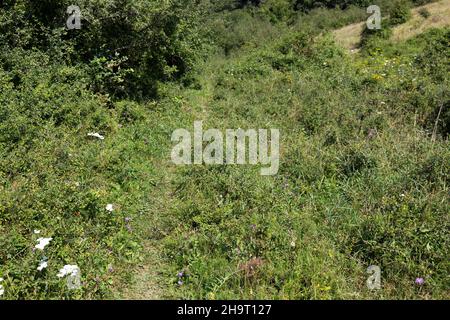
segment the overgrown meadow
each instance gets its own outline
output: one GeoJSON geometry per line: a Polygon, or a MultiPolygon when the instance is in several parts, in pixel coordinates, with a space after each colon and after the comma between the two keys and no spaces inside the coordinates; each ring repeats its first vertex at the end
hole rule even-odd
{"type": "Polygon", "coordinates": [[[449,207],[450,148],[448,142],[450,124],[449,57],[450,28],[431,29],[399,43],[390,39],[395,26],[409,22],[411,8],[431,1],[323,1],[320,7],[313,1],[268,0],[260,1],[175,1],[81,0],[77,2],[83,14],[81,30],[68,30],[66,9],[73,2],[60,0],[6,0],[0,7],[0,299],[99,299],[122,298],[247,299],[449,299],[449,207]],[[170,159],[172,131],[182,127],[191,131],[195,120],[202,120],[204,128],[278,128],[281,134],[279,174],[261,177],[258,165],[207,165],[175,166],[170,159]],[[332,30],[367,19],[366,7],[378,3],[384,15],[382,30],[364,30],[359,48],[354,52],[340,46],[332,36],[332,30]],[[81,275],[81,287],[72,291],[58,274],[65,265],[78,265],[81,275]],[[368,290],[366,269],[372,265],[381,267],[381,290],[368,290]],[[40,241],[52,238],[42,249],[40,241]]]}

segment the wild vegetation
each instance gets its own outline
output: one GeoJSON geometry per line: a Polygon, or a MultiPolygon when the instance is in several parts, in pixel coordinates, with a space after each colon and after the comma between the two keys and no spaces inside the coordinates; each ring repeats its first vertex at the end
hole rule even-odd
{"type": "Polygon", "coordinates": [[[449,182],[450,172],[449,27],[428,30],[401,43],[391,40],[392,29],[410,20],[410,8],[431,1],[324,1],[274,0],[259,1],[179,0],[175,1],[78,0],[83,22],[80,30],[68,30],[66,9],[73,1],[60,0],[7,0],[0,4],[0,274],[0,299],[161,298],[235,299],[449,299],[449,182]],[[276,176],[260,176],[258,166],[175,166],[170,159],[172,132],[179,128],[192,128],[194,120],[204,120],[204,128],[277,128],[281,131],[280,170],[276,176]],[[366,6],[378,3],[385,17],[382,30],[364,30],[358,53],[352,53],[335,42],[332,30],[367,19],[366,6]],[[81,271],[81,288],[71,291],[57,273],[65,265],[77,265],[81,271]],[[382,289],[368,290],[366,270],[372,264],[382,268],[382,289]],[[36,248],[39,238],[52,238],[43,250],[36,248]]]}

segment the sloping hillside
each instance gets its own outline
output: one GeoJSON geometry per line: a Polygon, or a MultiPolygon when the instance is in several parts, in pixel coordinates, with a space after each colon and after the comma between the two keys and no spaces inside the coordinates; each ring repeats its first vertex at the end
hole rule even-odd
{"type": "MultiPolygon", "coordinates": [[[[345,37],[354,39],[343,45],[351,49],[358,41],[360,23],[337,31],[339,44],[328,31],[363,18],[365,8],[354,6],[345,11],[333,6],[348,0],[306,1],[304,11],[293,10],[291,0],[267,0],[254,7],[255,1],[199,1],[120,0],[86,1],[84,29],[65,30],[66,0],[19,0],[0,3],[0,299],[291,299],[449,299],[449,271],[450,103],[449,28],[425,29],[434,26],[445,26],[449,0],[427,6],[432,14],[426,21],[416,16],[396,30],[398,43],[371,33],[358,54],[351,55],[342,45],[345,37]],[[273,175],[261,175],[262,150],[258,150],[260,163],[232,164],[219,158],[229,150],[219,143],[228,129],[279,132],[279,142],[270,132],[270,155],[277,168],[273,175]],[[203,163],[181,165],[171,160],[179,132],[194,142],[183,149],[191,161],[194,149],[211,147],[205,136],[194,138],[194,125],[201,120],[203,131],[215,129],[217,164],[203,163]],[[369,266],[378,266],[381,271],[381,290],[372,290],[367,285],[369,266]],[[78,287],[68,287],[66,277],[71,269],[79,278],[78,287]],[[418,36],[408,26],[420,22],[418,36]]],[[[406,3],[398,0],[379,0],[383,3],[406,3]]]]}
{"type": "MultiPolygon", "coordinates": [[[[394,28],[391,39],[395,41],[401,41],[406,40],[431,28],[438,28],[450,26],[450,0],[442,0],[435,3],[432,3],[412,9],[412,18],[407,22],[394,28]],[[420,13],[425,11],[429,12],[429,16],[425,17],[420,13]]],[[[354,50],[357,49],[361,41],[361,34],[365,27],[365,22],[361,22],[346,26],[333,32],[337,42],[344,47],[350,50],[354,50]]]]}
{"type": "MultiPolygon", "coordinates": [[[[445,50],[438,45],[449,35],[443,31],[423,35],[423,42],[399,45],[396,56],[374,53],[370,56],[363,52],[351,58],[323,34],[314,39],[307,33],[296,32],[284,26],[268,26],[266,21],[236,12],[246,23],[233,25],[232,29],[264,27],[265,33],[256,35],[247,31],[244,36],[225,30],[220,40],[227,39],[237,47],[228,55],[212,55],[198,67],[199,88],[171,88],[167,98],[158,109],[168,110],[178,103],[185,129],[192,131],[194,120],[204,120],[203,128],[280,128],[282,135],[280,172],[274,177],[261,177],[258,169],[250,166],[175,166],[162,162],[156,168],[168,175],[158,185],[155,195],[160,197],[152,210],[156,215],[148,226],[148,245],[157,247],[165,264],[161,266],[151,254],[137,270],[134,285],[126,289],[125,297],[147,299],[146,287],[153,288],[159,283],[159,296],[202,299],[320,299],[341,298],[356,299],[418,298],[425,299],[448,296],[445,290],[445,263],[448,239],[445,233],[447,185],[449,168],[448,140],[434,139],[425,132],[432,132],[436,122],[442,124],[445,112],[437,113],[449,94],[441,95],[449,81],[441,73],[426,69],[430,58],[445,72],[445,50]],[[374,263],[383,269],[383,291],[369,291],[366,286],[366,268],[374,263]],[[415,47],[424,57],[413,57],[403,50],[415,47]],[[142,273],[157,268],[157,276],[145,280],[142,273]],[[414,280],[426,277],[427,286],[419,287],[414,280]],[[233,37],[239,35],[239,47],[233,37]]],[[[159,124],[176,128],[169,120],[159,124]]]]}

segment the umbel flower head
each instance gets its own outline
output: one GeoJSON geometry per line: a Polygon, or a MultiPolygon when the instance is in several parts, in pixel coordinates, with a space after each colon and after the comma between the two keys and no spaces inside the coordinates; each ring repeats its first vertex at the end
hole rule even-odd
{"type": "Polygon", "coordinates": [[[58,275],[57,273],[57,277],[62,278],[68,275],[70,275],[74,276],[78,274],[80,270],[78,266],[76,265],[65,265],[64,267],[60,269],[58,275]]]}
{"type": "Polygon", "coordinates": [[[47,268],[48,264],[46,260],[41,260],[38,267],[37,268],[38,271],[42,271],[43,269],[47,268]]]}
{"type": "Polygon", "coordinates": [[[81,272],[78,266],[76,265],[65,265],[59,272],[56,277],[62,278],[67,276],[67,286],[69,290],[79,289],[81,286],[81,272]]]}
{"type": "Polygon", "coordinates": [[[35,248],[40,250],[44,250],[45,246],[47,246],[50,242],[53,239],[51,238],[40,238],[36,240],[38,243],[35,247],[35,248]]]}

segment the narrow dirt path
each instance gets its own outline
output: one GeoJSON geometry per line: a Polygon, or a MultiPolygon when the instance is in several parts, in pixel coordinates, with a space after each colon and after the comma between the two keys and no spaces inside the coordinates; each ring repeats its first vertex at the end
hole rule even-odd
{"type": "Polygon", "coordinates": [[[142,260],[136,267],[133,273],[130,283],[123,284],[116,296],[117,299],[134,300],[152,300],[169,298],[167,290],[164,289],[165,283],[161,273],[165,268],[165,262],[161,255],[162,249],[157,236],[159,232],[158,217],[171,211],[171,206],[173,194],[171,190],[171,186],[174,174],[169,165],[161,161],[156,169],[164,173],[164,176],[155,189],[155,193],[148,197],[153,200],[148,205],[147,211],[137,224],[136,228],[136,232],[140,233],[142,240],[143,256],[142,260]]]}
{"type": "MultiPolygon", "coordinates": [[[[158,216],[163,216],[170,217],[177,201],[173,183],[176,179],[177,171],[170,161],[169,153],[166,158],[154,163],[155,169],[164,174],[163,178],[155,188],[155,193],[150,196],[152,203],[149,203],[148,213],[143,218],[138,227],[138,232],[142,232],[144,254],[142,262],[138,265],[134,271],[131,283],[117,294],[117,299],[136,300],[153,300],[158,299],[171,298],[171,289],[166,286],[171,282],[163,278],[162,271],[167,268],[162,253],[162,245],[160,239],[154,235],[158,232],[158,216]]],[[[201,78],[202,90],[187,89],[185,98],[192,112],[191,116],[198,120],[206,120],[209,114],[208,110],[212,96],[214,85],[215,73],[217,69],[222,67],[224,60],[220,59],[213,63],[208,63],[204,66],[201,78]]]]}

